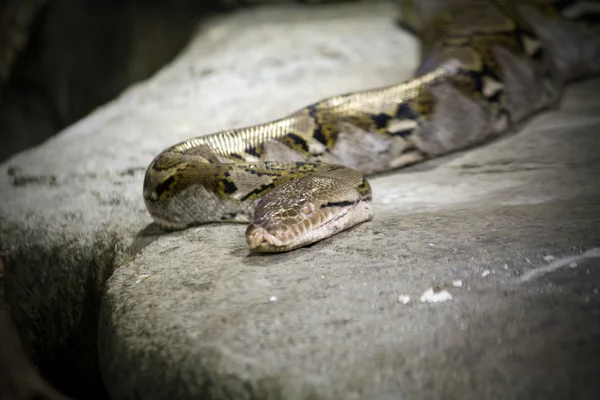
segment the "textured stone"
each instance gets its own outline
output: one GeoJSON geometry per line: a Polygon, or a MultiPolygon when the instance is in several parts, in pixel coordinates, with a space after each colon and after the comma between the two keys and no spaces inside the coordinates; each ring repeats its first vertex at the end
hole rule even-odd
{"type": "Polygon", "coordinates": [[[98,326],[99,359],[107,389],[115,399],[144,398],[336,398],[395,399],[402,395],[411,398],[480,398],[583,397],[597,389],[598,366],[585,357],[597,349],[599,296],[594,294],[598,275],[598,186],[598,116],[600,80],[592,80],[570,87],[560,110],[542,114],[513,134],[487,145],[373,179],[375,220],[308,248],[281,255],[249,256],[240,225],[209,225],[166,235],[151,225],[140,195],[144,168],[163,147],[194,135],[271,120],[328,95],[388,84],[408,77],[417,60],[416,41],[393,25],[393,6],[383,2],[307,8],[286,6],[252,9],[205,24],[180,58],[153,77],[41,146],[9,160],[0,169],[0,240],[5,266],[6,296],[27,345],[47,369],[61,361],[71,365],[65,376],[97,379],[96,336],[98,326]],[[431,304],[419,303],[420,296],[431,287],[448,291],[453,299],[431,304]],[[575,269],[559,263],[528,278],[527,272],[544,265],[548,254],[579,265],[575,269]],[[407,295],[412,299],[406,304],[398,300],[407,295]],[[100,324],[96,325],[102,293],[100,324]],[[464,286],[451,286],[459,278],[464,286]]]}
{"type": "Polygon", "coordinates": [[[598,354],[600,327],[600,248],[578,256],[578,268],[553,268],[557,271],[521,283],[521,274],[545,263],[542,255],[573,253],[599,239],[590,237],[600,221],[598,201],[584,201],[492,207],[387,216],[367,225],[313,247],[289,254],[267,257],[249,257],[241,244],[241,230],[213,227],[157,239],[136,258],[113,274],[103,304],[99,347],[105,380],[113,398],[312,399],[422,399],[589,398],[600,389],[597,379],[600,367],[593,354],[598,354]],[[419,296],[430,287],[450,291],[453,300],[433,304],[419,303],[419,296]],[[452,280],[463,279],[463,288],[451,287],[452,280]],[[412,297],[408,305],[398,300],[401,294],[412,297]]]}

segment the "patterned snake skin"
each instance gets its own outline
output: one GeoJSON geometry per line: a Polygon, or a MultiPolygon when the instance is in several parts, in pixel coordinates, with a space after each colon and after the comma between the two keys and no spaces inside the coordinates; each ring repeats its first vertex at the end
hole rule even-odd
{"type": "Polygon", "coordinates": [[[593,20],[600,14],[600,2],[555,0],[505,1],[414,0],[400,2],[403,24],[421,38],[423,58],[413,80],[390,87],[333,97],[306,107],[289,116],[270,123],[193,138],[166,149],[153,160],[146,172],[143,193],[147,209],[157,224],[166,229],[181,229],[202,223],[226,221],[251,222],[246,232],[249,248],[261,252],[288,251],[317,241],[372,218],[370,187],[363,175],[389,170],[478,144],[509,131],[532,114],[557,104],[566,81],[600,72],[600,33],[593,20]]]}

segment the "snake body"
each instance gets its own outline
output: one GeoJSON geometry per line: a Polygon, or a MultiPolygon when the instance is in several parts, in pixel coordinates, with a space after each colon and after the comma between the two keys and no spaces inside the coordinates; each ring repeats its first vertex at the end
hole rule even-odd
{"type": "Polygon", "coordinates": [[[371,191],[365,175],[397,168],[481,143],[512,129],[532,114],[557,104],[566,81],[600,72],[600,34],[593,20],[600,13],[600,2],[551,0],[509,1],[509,0],[400,1],[404,25],[420,36],[422,47],[422,60],[413,79],[393,86],[332,97],[306,107],[284,118],[260,125],[193,138],[167,148],[152,161],[145,175],[143,194],[147,209],[157,224],[170,230],[212,222],[251,222],[246,232],[249,247],[255,251],[270,252],[288,251],[317,241],[372,218],[371,191]]]}

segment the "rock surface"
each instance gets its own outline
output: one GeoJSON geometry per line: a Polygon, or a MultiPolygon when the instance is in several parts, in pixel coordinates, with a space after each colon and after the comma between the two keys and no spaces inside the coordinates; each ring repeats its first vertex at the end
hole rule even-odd
{"type": "Polygon", "coordinates": [[[5,267],[6,296],[27,346],[47,375],[60,363],[67,368],[52,377],[65,384],[70,379],[100,386],[98,360],[109,392],[113,398],[312,398],[319,399],[476,398],[585,398],[598,391],[598,363],[588,357],[599,350],[600,274],[598,179],[600,169],[598,123],[600,79],[570,86],[560,110],[541,114],[516,133],[483,147],[373,178],[375,220],[305,249],[274,256],[249,256],[243,237],[243,225],[211,225],[166,235],[151,225],[140,194],[144,168],[163,147],[194,135],[271,120],[328,95],[388,84],[407,78],[417,61],[417,42],[393,25],[394,8],[388,2],[314,7],[284,6],[251,9],[205,24],[183,54],[163,71],[36,149],[18,155],[0,167],[0,240],[5,267]],[[445,302],[421,303],[420,296],[435,287],[431,302],[439,289],[449,292],[445,302]]]}

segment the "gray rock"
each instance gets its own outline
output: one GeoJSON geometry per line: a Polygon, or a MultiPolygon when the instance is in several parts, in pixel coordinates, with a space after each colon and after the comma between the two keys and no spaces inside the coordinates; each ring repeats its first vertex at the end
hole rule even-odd
{"type": "Polygon", "coordinates": [[[306,8],[287,6],[254,9],[223,18],[204,26],[179,58],[146,83],[137,86],[39,148],[18,155],[0,167],[0,240],[5,267],[6,297],[25,342],[45,371],[64,364],[61,378],[99,384],[96,339],[104,381],[113,398],[399,398],[468,398],[477,394],[484,398],[583,395],[597,389],[597,368],[584,357],[597,349],[598,326],[585,322],[597,317],[600,296],[593,295],[598,271],[596,227],[599,219],[597,176],[600,165],[596,150],[600,80],[571,87],[559,111],[544,113],[515,134],[479,148],[371,179],[375,196],[375,220],[303,250],[272,256],[248,256],[241,225],[209,225],[166,235],[153,227],[142,203],[141,186],[144,168],[163,147],[197,134],[272,120],[328,95],[388,84],[408,77],[417,60],[417,42],[393,25],[394,7],[384,2],[306,8]],[[419,303],[418,298],[431,287],[447,290],[453,298],[443,303],[419,303]],[[547,263],[542,256],[555,255],[555,266],[524,275],[547,263]],[[577,268],[563,266],[566,255],[574,257],[577,268]],[[407,305],[398,300],[404,294],[413,298],[407,305]],[[565,368],[540,368],[545,362],[565,368]],[[100,322],[97,326],[99,305],[103,294],[100,322]],[[451,286],[459,278],[464,286],[451,286]]]}
{"type": "Polygon", "coordinates": [[[587,398],[600,388],[597,378],[600,367],[593,354],[598,354],[600,296],[597,292],[600,280],[600,249],[577,256],[575,269],[552,267],[555,272],[521,282],[522,273],[544,263],[541,255],[572,253],[571,246],[590,246],[593,241],[587,236],[599,224],[598,203],[582,201],[418,213],[389,216],[308,249],[272,257],[248,257],[241,243],[241,229],[212,227],[158,239],[132,261],[114,273],[102,305],[100,351],[105,381],[113,398],[242,399],[422,399],[587,398]],[[444,303],[420,303],[419,298],[430,286],[449,291],[454,298],[444,303]],[[398,300],[403,294],[412,297],[408,305],[398,300]],[[451,283],[460,278],[464,286],[454,288],[451,283]]]}

